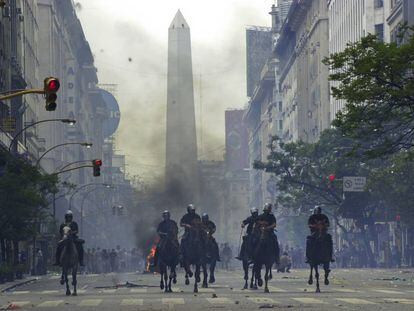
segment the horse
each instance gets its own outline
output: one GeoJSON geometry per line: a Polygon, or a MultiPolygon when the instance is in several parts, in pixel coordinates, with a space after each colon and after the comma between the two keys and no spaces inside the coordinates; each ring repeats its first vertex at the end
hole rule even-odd
{"type": "Polygon", "coordinates": [[[316,226],[316,230],[313,234],[308,236],[306,242],[306,253],[307,261],[310,266],[310,274],[308,282],[309,286],[313,284],[313,270],[315,270],[316,286],[316,293],[320,293],[319,274],[319,266],[322,265],[324,270],[324,284],[329,286],[329,279],[328,279],[330,271],[330,263],[332,259],[332,236],[326,232],[323,228],[324,228],[323,224],[319,223],[316,226]]]}
{"type": "Polygon", "coordinates": [[[60,283],[61,285],[66,284],[66,295],[70,297],[71,293],[68,282],[68,273],[72,273],[73,296],[77,296],[77,277],[78,265],[79,259],[77,250],[71,230],[69,226],[65,226],[63,229],[63,238],[59,243],[62,249],[60,260],[62,271],[60,283]]]}
{"type": "MultiPolygon", "coordinates": [[[[249,270],[253,263],[252,258],[252,247],[254,240],[253,242],[254,237],[252,232],[250,235],[243,238],[244,239],[243,243],[245,243],[244,247],[242,247],[243,250],[241,256],[242,264],[244,272],[244,279],[245,281],[243,289],[247,289],[249,288],[248,284],[249,278],[249,270]]],[[[250,289],[254,289],[257,290],[258,288],[257,284],[257,280],[255,277],[253,269],[252,268],[252,273],[250,281],[250,289]]]]}
{"type": "Polygon", "coordinates": [[[208,288],[208,283],[215,283],[215,274],[214,276],[217,260],[219,255],[217,252],[217,248],[216,243],[213,237],[207,234],[206,244],[205,246],[206,254],[204,258],[204,260],[202,264],[203,276],[203,282],[202,287],[204,288],[208,288]],[[210,274],[209,282],[207,283],[208,274],[208,270],[209,270],[210,274]],[[209,269],[206,267],[209,266],[209,269]]]}
{"type": "Polygon", "coordinates": [[[258,222],[256,230],[260,232],[254,234],[260,234],[255,248],[253,252],[253,272],[257,281],[259,287],[262,287],[263,283],[261,276],[261,270],[264,264],[265,268],[265,285],[264,292],[269,293],[268,285],[268,281],[272,279],[272,267],[275,261],[275,255],[277,250],[274,248],[276,247],[274,239],[271,235],[273,232],[270,230],[266,230],[267,222],[258,222]]]}
{"type": "Polygon", "coordinates": [[[161,276],[160,286],[161,290],[165,289],[165,293],[172,293],[171,281],[175,284],[177,283],[176,274],[176,267],[178,264],[179,250],[179,246],[178,241],[169,235],[165,234],[163,239],[161,239],[157,252],[158,252],[158,260],[157,265],[158,265],[161,276]],[[170,268],[170,273],[168,277],[168,268],[170,268]]]}
{"type": "Polygon", "coordinates": [[[194,275],[195,277],[194,288],[193,292],[196,293],[198,292],[198,284],[201,280],[200,275],[201,266],[205,260],[205,240],[206,242],[205,232],[201,224],[201,221],[194,221],[185,236],[185,240],[183,239],[181,243],[183,252],[183,264],[185,271],[185,284],[188,285],[190,284],[189,278],[193,277],[193,273],[191,270],[191,265],[195,265],[195,271],[194,275]]]}

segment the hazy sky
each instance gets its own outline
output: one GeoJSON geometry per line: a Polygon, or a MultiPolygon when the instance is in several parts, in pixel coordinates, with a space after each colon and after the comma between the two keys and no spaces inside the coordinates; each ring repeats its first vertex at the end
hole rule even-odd
{"type": "Polygon", "coordinates": [[[121,123],[117,135],[117,149],[122,153],[126,153],[129,173],[156,177],[163,173],[164,162],[167,55],[168,28],[177,10],[181,10],[191,28],[196,114],[196,120],[198,129],[199,155],[201,159],[222,159],[224,151],[224,109],[229,108],[240,108],[246,105],[245,60],[245,26],[250,25],[270,26],[269,11],[273,0],[124,0],[78,0],[79,5],[78,14],[94,55],[100,82],[118,84],[118,98],[121,109],[121,123]]]}

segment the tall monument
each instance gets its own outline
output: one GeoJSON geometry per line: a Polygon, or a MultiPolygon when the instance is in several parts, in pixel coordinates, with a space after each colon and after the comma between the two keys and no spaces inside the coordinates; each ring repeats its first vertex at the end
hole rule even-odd
{"type": "Polygon", "coordinates": [[[166,160],[166,184],[167,190],[173,197],[176,204],[181,205],[197,201],[198,193],[198,177],[197,144],[195,118],[193,79],[191,48],[190,29],[180,10],[178,10],[169,28],[168,47],[168,69],[167,92],[166,160]]]}

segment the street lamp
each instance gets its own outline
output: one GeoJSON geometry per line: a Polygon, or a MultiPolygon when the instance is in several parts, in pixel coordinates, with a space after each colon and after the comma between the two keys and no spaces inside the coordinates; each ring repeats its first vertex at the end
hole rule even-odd
{"type": "Polygon", "coordinates": [[[94,160],[81,160],[77,161],[71,162],[56,170],[55,172],[59,172],[64,170],[69,167],[75,164],[77,164],[87,162],[91,162],[94,160]]]}
{"type": "Polygon", "coordinates": [[[61,122],[65,124],[71,125],[71,126],[75,124],[76,122],[76,120],[70,119],[63,119],[60,118],[56,119],[51,119],[41,120],[33,123],[25,127],[16,134],[11,141],[8,149],[10,153],[12,147],[16,140],[23,132],[27,130],[27,129],[39,124],[49,122],[61,122]]]}
{"type": "Polygon", "coordinates": [[[104,183],[88,183],[78,188],[71,196],[69,200],[69,210],[73,209],[72,208],[72,202],[74,195],[78,193],[81,190],[89,186],[96,185],[101,185],[106,187],[107,188],[111,188],[112,186],[112,185],[104,183]]]}
{"type": "Polygon", "coordinates": [[[58,145],[52,147],[43,153],[41,157],[37,160],[36,165],[36,167],[39,166],[40,162],[44,156],[53,150],[60,147],[70,145],[79,145],[87,148],[90,149],[93,145],[92,143],[82,142],[69,142],[67,143],[58,144],[58,145]]]}

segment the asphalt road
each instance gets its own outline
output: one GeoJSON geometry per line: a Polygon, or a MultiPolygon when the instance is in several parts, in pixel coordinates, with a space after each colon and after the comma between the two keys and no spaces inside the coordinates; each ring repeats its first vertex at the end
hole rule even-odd
{"type": "Polygon", "coordinates": [[[270,294],[264,294],[263,289],[255,290],[241,290],[243,283],[241,271],[217,271],[216,284],[207,289],[201,289],[197,295],[192,292],[192,285],[185,287],[183,275],[180,273],[173,293],[165,294],[159,288],[159,275],[131,273],[125,274],[85,275],[79,277],[79,289],[77,297],[65,296],[64,287],[59,284],[58,276],[46,276],[32,283],[0,295],[0,306],[5,310],[11,309],[28,310],[155,310],[289,310],[414,310],[414,270],[370,270],[354,269],[352,270],[333,270],[331,277],[331,285],[327,286],[321,285],[322,293],[316,294],[314,286],[307,286],[308,270],[300,270],[287,274],[275,274],[270,284],[270,294]],[[140,286],[139,287],[97,288],[103,286],[111,286],[124,283],[128,281],[140,286]]]}

